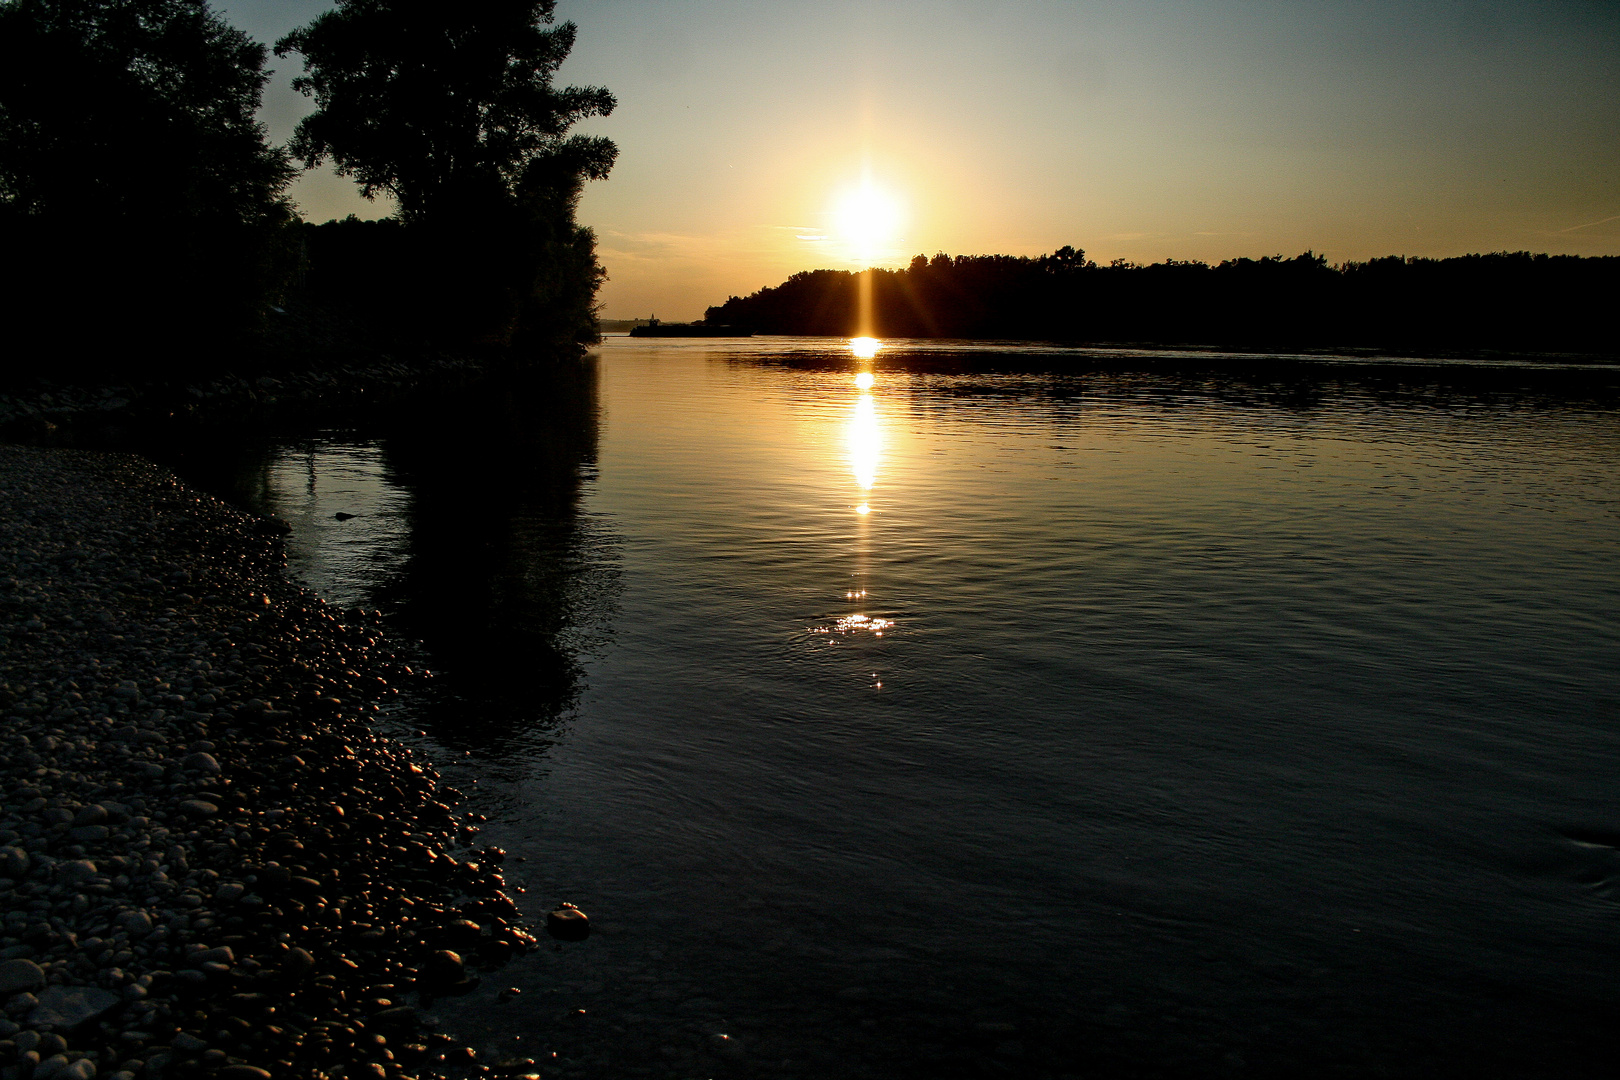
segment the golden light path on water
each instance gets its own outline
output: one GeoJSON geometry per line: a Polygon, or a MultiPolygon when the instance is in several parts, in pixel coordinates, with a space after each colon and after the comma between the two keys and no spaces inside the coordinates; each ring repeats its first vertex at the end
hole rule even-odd
{"type": "MultiPolygon", "coordinates": [[[[852,382],[858,393],[853,403],[851,416],[844,430],[850,473],[855,483],[857,503],[853,507],[858,520],[855,535],[855,570],[851,576],[860,584],[865,581],[873,536],[869,518],[872,513],[871,493],[876,484],[883,449],[882,422],[873,391],[877,383],[875,373],[869,369],[855,371],[852,382]]],[[[808,628],[812,633],[828,635],[868,633],[880,638],[894,624],[892,620],[871,616],[860,611],[869,594],[865,586],[846,590],[845,599],[851,601],[856,610],[828,624],[808,628]]],[[[871,361],[882,348],[881,341],[869,336],[850,339],[851,356],[858,361],[871,361]]],[[[881,688],[882,682],[875,682],[875,688],[881,688]]]]}
{"type": "MultiPolygon", "coordinates": [[[[857,485],[859,502],[854,508],[859,520],[857,544],[859,548],[857,578],[864,578],[866,549],[871,541],[867,519],[871,512],[871,492],[876,483],[882,452],[882,425],[873,391],[876,385],[876,375],[870,370],[860,370],[855,375],[853,381],[858,393],[847,429],[847,444],[851,473],[857,485]]],[[[820,632],[844,634],[869,632],[879,637],[893,624],[891,620],[873,617],[858,611],[840,619],[820,632]]],[[[852,356],[858,360],[872,360],[881,348],[881,342],[871,337],[856,337],[850,343],[852,356]]],[[[865,587],[847,591],[846,598],[859,604],[868,596],[865,587]]]]}
{"type": "Polygon", "coordinates": [[[861,491],[862,501],[857,507],[857,513],[870,513],[869,494],[875,483],[881,452],[881,431],[874,398],[870,392],[860,394],[854,405],[854,414],[849,426],[848,441],[852,473],[861,491]]]}
{"type": "MultiPolygon", "coordinates": [[[[856,373],[853,384],[862,392],[855,405],[855,414],[849,428],[848,439],[852,472],[860,486],[863,499],[856,508],[857,513],[863,515],[870,513],[870,505],[865,496],[875,484],[878,463],[881,451],[881,432],[875,404],[871,391],[875,385],[875,374],[867,369],[856,373]]],[[[858,360],[872,360],[883,345],[877,338],[859,336],[851,339],[850,346],[853,357],[858,360]]]]}

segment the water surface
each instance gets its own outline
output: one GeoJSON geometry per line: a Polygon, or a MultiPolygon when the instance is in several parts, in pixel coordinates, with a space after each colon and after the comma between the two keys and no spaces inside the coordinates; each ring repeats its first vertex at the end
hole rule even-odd
{"type": "Polygon", "coordinates": [[[259,503],[294,520],[293,569],[340,602],[378,607],[420,640],[442,688],[414,713],[484,809],[532,914],[568,898],[592,915],[592,939],[525,958],[441,1015],[483,1035],[491,1058],[532,1056],[546,1076],[1591,1075],[1607,1062],[1601,1035],[1620,1001],[1620,789],[1616,786],[1620,584],[1620,425],[1612,371],[892,343],[870,361],[829,340],[609,340],[582,370],[494,402],[446,403],[353,430],[282,442],[255,473],[259,503]]]}

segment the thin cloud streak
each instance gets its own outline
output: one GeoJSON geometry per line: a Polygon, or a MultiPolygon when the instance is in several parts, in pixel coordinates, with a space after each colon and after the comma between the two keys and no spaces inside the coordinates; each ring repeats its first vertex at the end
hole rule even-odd
{"type": "Polygon", "coordinates": [[[1567,233],[1608,223],[1613,221],[1620,220],[1620,214],[1616,214],[1599,220],[1570,227],[1559,231],[1560,234],[1567,233]]]}

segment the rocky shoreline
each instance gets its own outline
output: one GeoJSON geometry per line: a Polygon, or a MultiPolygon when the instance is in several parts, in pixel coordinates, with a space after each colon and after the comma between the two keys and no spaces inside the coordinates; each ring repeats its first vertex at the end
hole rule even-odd
{"type": "MultiPolygon", "coordinates": [[[[452,810],[458,796],[415,751],[374,731],[373,719],[403,681],[421,677],[391,656],[371,615],[341,612],[285,579],[280,524],[236,511],[136,457],[0,445],[0,1054],[0,1080],[134,1080],[214,1076],[229,1080],[384,1080],[491,1072],[424,1011],[437,996],[469,989],[478,975],[536,944],[503,886],[499,849],[471,849],[477,826],[452,810]]],[[[514,1060],[500,1066],[521,1075],[534,1063],[514,1060]]]]}
{"type": "Polygon", "coordinates": [[[426,390],[440,392],[487,378],[500,366],[484,356],[377,357],[311,368],[278,368],[273,374],[229,374],[185,383],[43,383],[0,393],[0,438],[36,445],[116,444],[127,432],[177,426],[236,426],[292,416],[327,415],[355,408],[364,408],[426,390]]]}

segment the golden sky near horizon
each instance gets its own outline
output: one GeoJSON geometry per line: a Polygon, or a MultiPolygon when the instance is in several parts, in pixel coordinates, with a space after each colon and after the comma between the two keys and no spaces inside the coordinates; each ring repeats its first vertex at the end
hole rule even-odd
{"type": "MultiPolygon", "coordinates": [[[[1604,0],[1141,0],[1124,4],[1033,0],[798,4],[769,0],[561,0],[557,13],[580,27],[561,82],[606,85],[620,100],[616,113],[582,128],[613,137],[621,153],[611,178],[591,184],[580,206],[608,272],[603,315],[682,319],[808,268],[902,264],[914,254],[1040,254],[1071,243],[1098,261],[1224,258],[1317,250],[1334,262],[1391,254],[1441,256],[1500,249],[1620,255],[1620,5],[1604,0]]],[[[216,5],[237,25],[268,42],[329,6],[319,0],[238,0],[216,5]]],[[[307,218],[387,213],[330,173],[305,176],[294,192],[307,218]]],[[[264,115],[281,140],[308,105],[284,87],[298,61],[278,60],[264,115]]]]}

